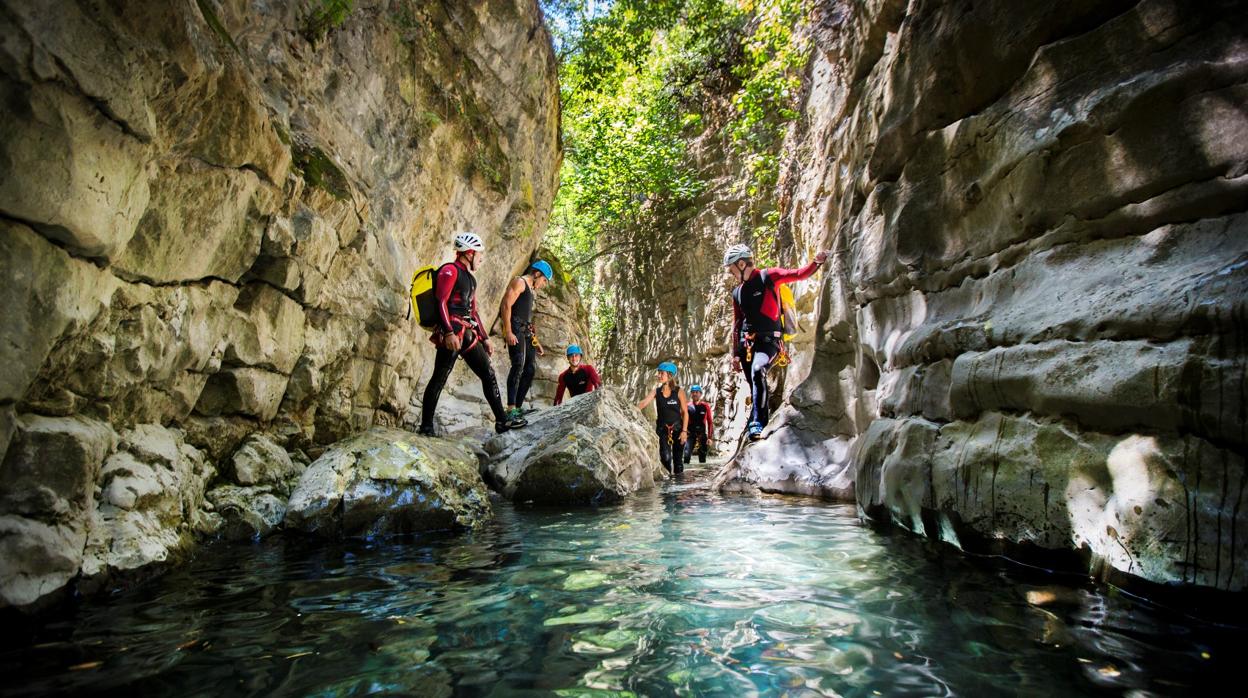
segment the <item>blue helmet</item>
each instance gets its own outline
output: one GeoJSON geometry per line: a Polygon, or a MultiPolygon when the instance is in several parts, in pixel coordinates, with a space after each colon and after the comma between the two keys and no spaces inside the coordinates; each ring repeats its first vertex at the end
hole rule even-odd
{"type": "Polygon", "coordinates": [[[669,373],[673,376],[675,376],[677,372],[677,367],[675,363],[671,362],[663,362],[658,365],[658,370],[665,371],[669,373]]]}
{"type": "Polygon", "coordinates": [[[702,388],[699,384],[695,384],[690,387],[690,392],[702,392],[702,388]]]}
{"type": "Polygon", "coordinates": [[[567,356],[578,355],[582,355],[582,351],[579,345],[573,344],[567,347],[566,354],[567,356]]]}
{"type": "Polygon", "coordinates": [[[534,269],[542,273],[549,282],[553,279],[553,270],[550,264],[543,260],[534,261],[530,266],[530,270],[534,269]]]}

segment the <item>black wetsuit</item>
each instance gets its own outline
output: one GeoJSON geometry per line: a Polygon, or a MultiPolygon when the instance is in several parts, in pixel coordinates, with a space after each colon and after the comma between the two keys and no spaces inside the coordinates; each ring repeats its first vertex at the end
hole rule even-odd
{"type": "Polygon", "coordinates": [[[497,423],[506,420],[496,378],[480,335],[480,322],[475,303],[476,280],[469,270],[457,263],[450,263],[439,268],[435,282],[435,289],[439,308],[438,325],[430,339],[437,347],[433,371],[425,390],[422,403],[421,432],[432,433],[433,419],[441,393],[457,358],[463,357],[465,362],[481,381],[483,394],[489,404],[497,423]],[[461,350],[455,351],[446,348],[443,341],[449,334],[459,334],[461,338],[461,350]]]}
{"type": "Polygon", "coordinates": [[[695,402],[691,400],[688,404],[689,417],[688,424],[688,433],[684,451],[684,463],[689,464],[694,451],[698,453],[699,463],[705,463],[708,451],[708,443],[709,437],[706,427],[706,420],[709,408],[708,404],[704,402],[695,402]]]}
{"type": "Polygon", "coordinates": [[[664,468],[671,472],[678,473],[683,471],[683,461],[680,457],[680,434],[682,430],[682,419],[679,392],[675,391],[668,397],[663,396],[663,387],[655,387],[655,402],[657,414],[656,429],[660,443],[660,458],[664,468]]]}
{"type": "Polygon", "coordinates": [[[507,403],[518,407],[522,405],[533,380],[536,366],[536,347],[533,341],[533,331],[532,320],[535,296],[528,278],[524,278],[525,289],[516,299],[511,307],[511,331],[520,339],[516,345],[507,347],[511,366],[507,378],[507,403]]]}

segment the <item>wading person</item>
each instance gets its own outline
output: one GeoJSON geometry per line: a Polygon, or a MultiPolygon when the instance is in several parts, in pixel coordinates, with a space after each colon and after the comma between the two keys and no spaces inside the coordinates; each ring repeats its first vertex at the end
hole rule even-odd
{"type": "Polygon", "coordinates": [[[688,438],[685,444],[684,453],[684,464],[688,465],[691,461],[692,456],[696,451],[699,463],[705,463],[707,456],[710,442],[713,438],[713,418],[711,405],[703,400],[703,392],[700,385],[695,384],[689,389],[690,399],[687,407],[689,415],[688,420],[688,438]]]}
{"type": "Polygon", "coordinates": [[[510,368],[507,378],[507,418],[513,420],[522,419],[523,405],[535,373],[537,356],[543,353],[540,344],[537,340],[533,323],[533,313],[536,293],[549,283],[553,275],[552,267],[546,261],[538,260],[529,267],[525,274],[512,280],[505,292],[500,304],[500,316],[510,361],[510,368]]]}
{"type": "Polygon", "coordinates": [[[434,282],[437,316],[437,324],[430,339],[437,348],[432,374],[424,392],[419,433],[433,435],[433,421],[439,398],[456,360],[461,357],[481,381],[483,393],[495,417],[495,430],[501,432],[526,425],[523,419],[508,419],[503,408],[495,375],[489,361],[492,349],[479,316],[475,298],[476,280],[472,272],[476,269],[484,250],[482,239],[472,232],[460,232],[453,237],[455,260],[439,267],[434,282]]]}
{"type": "Polygon", "coordinates": [[[759,269],[755,267],[751,250],[746,245],[734,245],[726,251],[722,262],[738,285],[733,291],[734,317],[730,346],[734,347],[733,368],[743,372],[749,382],[751,393],[751,418],[746,430],[751,441],[760,439],[769,420],[767,370],[782,349],[781,297],[778,286],[809,278],[826,259],[828,253],[820,251],[813,261],[800,269],[773,268],[759,269]]]}
{"type": "Polygon", "coordinates": [[[569,368],[565,370],[559,375],[556,393],[553,404],[557,406],[562,403],[565,390],[573,397],[589,392],[601,387],[601,379],[593,366],[584,362],[582,352],[578,345],[573,344],[568,346],[566,353],[569,368]]]}
{"type": "Polygon", "coordinates": [[[660,459],[665,469],[674,474],[683,472],[682,450],[688,436],[688,425],[689,415],[686,395],[675,380],[677,368],[673,362],[664,362],[658,365],[655,375],[656,387],[652,393],[637,404],[638,409],[643,410],[653,401],[657,407],[656,431],[659,437],[660,447],[660,459]]]}

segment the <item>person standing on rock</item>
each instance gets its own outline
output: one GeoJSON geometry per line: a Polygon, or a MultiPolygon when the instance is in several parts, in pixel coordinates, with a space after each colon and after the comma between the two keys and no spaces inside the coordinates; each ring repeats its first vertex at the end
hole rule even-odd
{"type": "Polygon", "coordinates": [[[601,387],[601,380],[595,368],[591,365],[584,363],[581,348],[574,344],[568,346],[566,352],[569,368],[562,372],[558,378],[557,389],[553,403],[556,407],[562,403],[565,388],[572,398],[601,387]]]}
{"type": "Polygon", "coordinates": [[[730,346],[734,347],[733,368],[744,372],[751,389],[751,417],[747,429],[751,442],[763,438],[763,431],[769,421],[767,371],[772,361],[781,353],[783,332],[781,317],[782,305],[778,286],[807,279],[826,261],[827,253],[821,250],[812,262],[798,269],[778,268],[759,269],[755,267],[752,253],[749,247],[738,244],[731,247],[725,252],[723,263],[737,284],[733,292],[734,316],[730,346]]]}
{"type": "Polygon", "coordinates": [[[677,367],[673,362],[662,362],[656,370],[656,389],[636,406],[643,411],[651,402],[655,402],[657,411],[656,428],[660,443],[660,459],[664,468],[670,473],[677,474],[683,472],[682,449],[675,446],[677,442],[682,446],[687,442],[689,414],[687,407],[688,402],[685,394],[676,381],[677,367]]]}
{"type": "Polygon", "coordinates": [[[533,313],[536,293],[552,280],[553,271],[549,263],[539,259],[527,269],[524,275],[513,279],[506,290],[500,304],[500,312],[505,340],[508,346],[510,368],[507,379],[507,418],[513,420],[522,419],[524,400],[531,385],[536,370],[536,357],[544,353],[536,337],[533,322],[533,313]]]}
{"type": "Polygon", "coordinates": [[[684,464],[688,465],[691,461],[692,455],[696,450],[700,463],[705,463],[707,456],[710,442],[713,438],[713,418],[711,404],[702,400],[703,392],[700,385],[694,384],[690,389],[690,400],[687,407],[689,413],[688,422],[689,438],[685,441],[684,455],[684,464]]]}
{"type": "Polygon", "coordinates": [[[495,374],[489,360],[492,348],[479,316],[475,299],[476,280],[473,274],[485,249],[480,236],[470,232],[461,232],[454,236],[455,261],[440,266],[436,274],[434,289],[437,307],[437,325],[430,339],[437,348],[433,371],[424,393],[419,434],[434,435],[433,420],[439,398],[457,358],[461,357],[481,381],[484,395],[495,417],[495,428],[498,433],[527,425],[523,419],[509,419],[504,411],[495,374]]]}

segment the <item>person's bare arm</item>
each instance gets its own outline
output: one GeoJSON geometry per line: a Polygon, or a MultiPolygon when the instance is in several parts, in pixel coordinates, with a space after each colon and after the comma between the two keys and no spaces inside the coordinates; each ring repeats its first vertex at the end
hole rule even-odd
{"type": "Polygon", "coordinates": [[[687,440],[688,428],[688,401],[683,387],[678,393],[682,418],[682,429],[680,437],[680,441],[683,443],[687,440]]]}
{"type": "Polygon", "coordinates": [[[655,398],[655,392],[652,391],[641,401],[637,405],[637,409],[643,410],[652,403],[655,398]]]}
{"type": "Polygon", "coordinates": [[[500,315],[505,342],[509,347],[517,344],[519,340],[511,330],[511,311],[515,301],[524,290],[524,281],[517,277],[510,282],[500,303],[500,315]]]}

